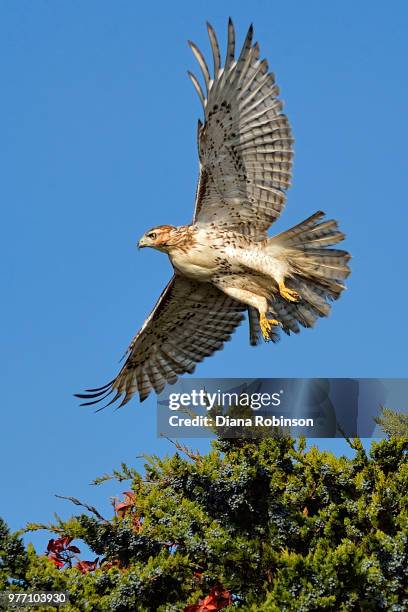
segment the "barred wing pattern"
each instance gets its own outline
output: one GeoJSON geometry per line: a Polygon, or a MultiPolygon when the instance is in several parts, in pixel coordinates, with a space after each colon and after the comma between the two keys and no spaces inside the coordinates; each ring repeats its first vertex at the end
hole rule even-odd
{"type": "Polygon", "coordinates": [[[279,91],[272,74],[268,72],[267,60],[259,60],[259,44],[252,44],[253,28],[249,28],[241,53],[235,62],[235,31],[231,20],[229,20],[227,50],[225,64],[221,69],[220,51],[216,35],[211,25],[207,24],[214,62],[214,76],[213,80],[203,55],[194,43],[189,43],[203,74],[205,86],[205,94],[193,73],[188,73],[202,102],[206,123],[198,122],[198,144],[200,163],[200,175],[197,188],[194,221],[198,223],[216,223],[262,239],[267,229],[279,216],[285,204],[285,191],[290,185],[293,150],[293,141],[287,117],[281,113],[283,104],[278,98],[279,91]]]}
{"type": "Polygon", "coordinates": [[[77,397],[88,400],[81,405],[97,404],[115,392],[114,396],[105,407],[122,398],[119,407],[125,405],[137,391],[142,402],[153,389],[159,394],[167,383],[174,383],[180,374],[194,372],[195,364],[222,347],[242,320],[245,306],[231,299],[211,284],[196,282],[175,274],[165,288],[152,312],[129,346],[126,362],[115,379],[103,387],[88,390],[86,394],[77,394],[77,397]]]}

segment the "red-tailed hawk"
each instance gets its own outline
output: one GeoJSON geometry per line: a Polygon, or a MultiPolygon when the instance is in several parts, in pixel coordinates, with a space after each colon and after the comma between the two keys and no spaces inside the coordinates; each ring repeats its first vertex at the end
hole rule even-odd
{"type": "Polygon", "coordinates": [[[273,237],[267,237],[267,229],[280,215],[285,203],[285,191],[290,186],[293,139],[287,117],[283,114],[273,74],[269,73],[267,61],[259,59],[259,46],[252,43],[253,31],[250,27],[239,56],[235,60],[235,31],[230,19],[225,63],[221,64],[219,45],[213,28],[208,24],[214,67],[212,76],[203,55],[193,43],[189,43],[203,74],[205,90],[193,74],[189,74],[203,106],[205,122],[198,121],[198,145],[200,168],[193,221],[190,225],[178,227],[164,225],[148,230],[139,241],[139,246],[155,248],[167,254],[174,268],[174,275],[164,290],[152,312],[129,346],[126,362],[114,380],[104,386],[77,396],[87,400],[84,405],[97,403],[114,393],[108,405],[121,398],[120,406],[126,404],[137,391],[143,401],[153,389],[159,394],[167,383],[174,383],[180,374],[193,372],[195,364],[222,347],[242,320],[244,311],[248,311],[251,344],[257,344],[261,334],[265,340],[277,341],[279,328],[288,334],[313,325],[318,317],[327,316],[330,310],[329,300],[337,299],[344,288],[342,281],[349,275],[347,251],[329,248],[344,239],[334,220],[324,221],[322,212],[318,212],[291,229],[273,237]]]}

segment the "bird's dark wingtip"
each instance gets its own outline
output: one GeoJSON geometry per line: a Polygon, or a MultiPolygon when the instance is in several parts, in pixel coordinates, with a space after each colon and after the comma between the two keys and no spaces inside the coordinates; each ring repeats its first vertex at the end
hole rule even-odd
{"type": "Polygon", "coordinates": [[[106,398],[113,392],[112,384],[114,381],[114,380],[101,387],[93,389],[89,389],[82,393],[77,393],[73,394],[76,398],[88,400],[93,400],[91,401],[82,402],[79,406],[87,406],[92,405],[104,400],[106,398]]]}

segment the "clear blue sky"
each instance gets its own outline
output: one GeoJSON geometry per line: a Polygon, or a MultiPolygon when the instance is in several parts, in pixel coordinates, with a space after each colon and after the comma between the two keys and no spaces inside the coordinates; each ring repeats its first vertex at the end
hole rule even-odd
{"type": "MultiPolygon", "coordinates": [[[[156,436],[156,405],[154,396],[141,405],[135,400],[122,411],[99,413],[79,406],[72,393],[108,382],[117,371],[119,359],[170,275],[170,266],[164,255],[147,249],[138,254],[135,242],[146,229],[158,223],[182,224],[190,221],[198,166],[194,130],[201,107],[185,71],[197,67],[185,40],[190,38],[208,52],[205,21],[210,19],[224,44],[227,17],[232,15],[241,42],[251,20],[264,55],[276,75],[296,139],[295,174],[287,208],[275,229],[287,228],[320,208],[341,221],[353,259],[349,287],[328,320],[320,321],[316,329],[253,350],[248,346],[246,325],[241,328],[224,350],[197,367],[199,377],[348,376],[406,377],[407,232],[407,126],[408,90],[406,78],[408,8],[406,2],[332,2],[212,1],[200,2],[70,1],[60,2],[3,0],[0,5],[1,140],[2,358],[1,513],[15,529],[29,521],[48,521],[55,510],[65,517],[71,510],[68,504],[53,497],[54,493],[78,496],[109,513],[108,497],[126,490],[126,485],[109,485],[95,490],[87,484],[96,476],[146,452],[162,454],[173,447],[156,436]]],[[[45,536],[32,537],[41,548],[45,536]]]]}

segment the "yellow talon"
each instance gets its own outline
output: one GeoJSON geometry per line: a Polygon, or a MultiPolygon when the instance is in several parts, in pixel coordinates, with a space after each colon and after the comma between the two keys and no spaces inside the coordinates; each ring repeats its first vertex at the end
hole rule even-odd
{"type": "Polygon", "coordinates": [[[265,314],[261,314],[259,322],[260,322],[260,326],[263,337],[265,341],[267,341],[271,340],[271,332],[273,331],[273,327],[275,326],[279,326],[280,325],[279,321],[278,321],[274,319],[268,319],[265,314]]]}
{"type": "Polygon", "coordinates": [[[279,288],[280,294],[283,298],[290,302],[296,302],[300,300],[301,296],[295,291],[286,287],[283,281],[279,283],[279,288]]]}

